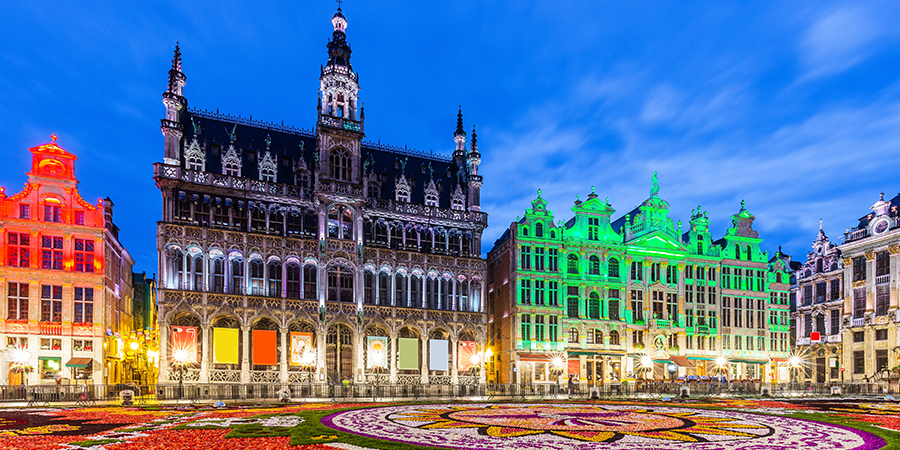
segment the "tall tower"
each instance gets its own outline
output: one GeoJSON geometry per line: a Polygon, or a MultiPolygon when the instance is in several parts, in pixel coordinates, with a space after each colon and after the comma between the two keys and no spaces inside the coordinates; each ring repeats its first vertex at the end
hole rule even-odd
{"type": "Polygon", "coordinates": [[[165,138],[164,164],[179,165],[179,156],[180,142],[183,135],[183,127],[180,122],[181,114],[187,109],[187,101],[183,96],[183,89],[186,81],[186,77],[182,70],[181,52],[177,42],[172,62],[172,67],[169,72],[168,87],[163,94],[163,102],[166,108],[166,118],[161,120],[161,130],[165,138]]]}
{"type": "Polygon", "coordinates": [[[320,174],[323,178],[357,184],[361,183],[360,163],[361,159],[360,142],[364,136],[363,125],[363,117],[358,104],[358,75],[354,72],[350,63],[351,50],[346,38],[347,21],[339,8],[331,21],[334,28],[332,40],[328,43],[328,62],[321,70],[317,130],[320,153],[320,174]]]}
{"type": "Polygon", "coordinates": [[[478,167],[481,162],[481,157],[477,147],[477,134],[473,125],[471,149],[468,155],[467,161],[469,166],[469,172],[467,179],[469,191],[468,196],[468,206],[471,211],[480,211],[480,191],[483,181],[483,177],[478,174],[478,167]]]}

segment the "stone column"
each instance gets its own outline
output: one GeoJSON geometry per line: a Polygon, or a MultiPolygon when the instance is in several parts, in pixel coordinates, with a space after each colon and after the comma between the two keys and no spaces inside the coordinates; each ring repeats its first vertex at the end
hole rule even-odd
{"type": "Polygon", "coordinates": [[[249,355],[250,327],[248,326],[241,326],[242,340],[242,348],[243,352],[241,360],[241,383],[246,384],[250,382],[250,360],[249,355]]]}
{"type": "Polygon", "coordinates": [[[290,350],[290,344],[288,340],[289,335],[287,328],[280,328],[280,373],[281,383],[284,384],[288,383],[288,357],[290,350]]]}
{"type": "Polygon", "coordinates": [[[397,383],[397,366],[398,360],[397,337],[396,333],[390,333],[390,352],[388,356],[388,361],[390,372],[390,376],[389,381],[392,385],[397,383]]]}
{"type": "MultiPolygon", "coordinates": [[[[169,383],[168,375],[170,354],[171,350],[169,334],[169,324],[163,322],[159,328],[160,344],[161,349],[160,353],[158,382],[163,383],[169,383]]],[[[161,297],[165,292],[160,292],[161,297]]],[[[102,347],[101,345],[97,345],[97,347],[102,347]]]]}
{"type": "MultiPolygon", "coordinates": [[[[481,357],[479,360],[479,384],[485,384],[486,382],[485,362],[485,358],[481,357]]],[[[485,340],[479,340],[477,349],[481,349],[482,355],[485,348],[485,344],[486,344],[485,340]]]]}
{"type": "Polygon", "coordinates": [[[326,336],[327,330],[325,330],[320,327],[317,331],[316,335],[317,343],[317,372],[314,376],[313,382],[317,383],[326,381],[328,378],[326,363],[326,336]],[[320,375],[324,376],[324,379],[320,379],[320,375]]]}
{"type": "Polygon", "coordinates": [[[201,324],[201,365],[199,383],[209,383],[209,357],[210,341],[209,324],[201,324]]]}
{"type": "Polygon", "coordinates": [[[421,365],[421,382],[424,386],[429,383],[428,370],[428,336],[423,334],[420,338],[421,342],[421,356],[422,358],[420,363],[421,365]]]}
{"type": "MultiPolygon", "coordinates": [[[[451,351],[451,365],[450,369],[451,375],[451,384],[453,385],[458,384],[458,356],[457,352],[458,342],[458,338],[454,337],[450,339],[451,351]]],[[[479,358],[479,362],[480,360],[483,358],[479,358]]]]}
{"type": "Polygon", "coordinates": [[[866,315],[874,314],[875,298],[875,252],[865,252],[866,264],[866,315]]]}
{"type": "MultiPolygon", "coordinates": [[[[898,253],[900,253],[900,247],[895,245],[888,248],[890,256],[890,296],[889,311],[893,311],[888,315],[894,316],[894,311],[900,307],[898,304],[898,291],[898,269],[900,262],[900,257],[898,257],[898,253]]],[[[889,352],[889,357],[893,357],[894,352],[889,352]]]]}

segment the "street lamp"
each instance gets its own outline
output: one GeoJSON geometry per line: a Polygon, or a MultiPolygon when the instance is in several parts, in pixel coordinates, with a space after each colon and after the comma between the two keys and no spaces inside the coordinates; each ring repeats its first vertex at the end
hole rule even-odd
{"type": "Polygon", "coordinates": [[[17,347],[12,351],[11,360],[13,364],[12,370],[21,372],[22,376],[22,385],[27,384],[26,374],[30,367],[31,354],[25,347],[17,347]]]}
{"type": "Polygon", "coordinates": [[[653,369],[653,361],[650,355],[645,354],[641,357],[640,362],[641,366],[640,368],[644,370],[644,378],[646,381],[648,373],[653,369]]]}
{"type": "Polygon", "coordinates": [[[183,383],[184,373],[185,367],[189,358],[188,350],[184,349],[176,349],[173,353],[173,358],[176,366],[179,372],[179,398],[183,398],[183,383]]]}
{"type": "Polygon", "coordinates": [[[554,356],[551,361],[551,367],[556,376],[557,386],[557,391],[559,391],[560,385],[559,378],[563,372],[564,362],[563,358],[560,356],[554,356]]]}
{"type": "Polygon", "coordinates": [[[715,360],[715,367],[716,371],[720,376],[725,374],[723,373],[727,371],[728,364],[728,360],[723,356],[718,356],[715,360]]]}

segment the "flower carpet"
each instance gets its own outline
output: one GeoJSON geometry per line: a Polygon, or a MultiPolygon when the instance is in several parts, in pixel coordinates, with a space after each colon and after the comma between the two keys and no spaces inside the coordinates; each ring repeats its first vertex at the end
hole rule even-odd
{"type": "Polygon", "coordinates": [[[653,449],[746,450],[813,449],[868,450],[900,448],[900,403],[891,401],[831,399],[801,400],[724,399],[675,402],[649,401],[575,401],[486,403],[468,402],[423,404],[403,403],[307,403],[284,405],[230,406],[225,408],[172,406],[16,409],[0,409],[0,449],[105,450],[245,449],[312,450],[407,450],[430,448],[478,450],[527,449],[653,449]]]}

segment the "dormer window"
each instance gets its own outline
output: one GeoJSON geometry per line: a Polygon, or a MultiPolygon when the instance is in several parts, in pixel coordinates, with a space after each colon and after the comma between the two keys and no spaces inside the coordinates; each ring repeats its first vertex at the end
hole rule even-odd
{"type": "Polygon", "coordinates": [[[193,158],[188,161],[188,169],[194,171],[202,171],[202,167],[203,165],[201,161],[193,158]]]}
{"type": "Polygon", "coordinates": [[[76,211],[75,214],[75,224],[80,225],[85,225],[85,212],[83,211],[76,211]]]}
{"type": "Polygon", "coordinates": [[[261,180],[263,181],[274,182],[275,180],[275,175],[273,171],[265,169],[261,171],[261,180]]]}
{"type": "Polygon", "coordinates": [[[239,176],[239,171],[238,167],[234,164],[227,164],[224,169],[225,175],[228,176],[232,176],[236,177],[239,176]]]}
{"type": "Polygon", "coordinates": [[[22,219],[30,219],[30,205],[26,204],[20,204],[19,207],[19,218],[22,219]]]}
{"type": "Polygon", "coordinates": [[[438,199],[436,194],[431,192],[425,194],[425,204],[426,206],[437,207],[438,205],[438,199]]]}

